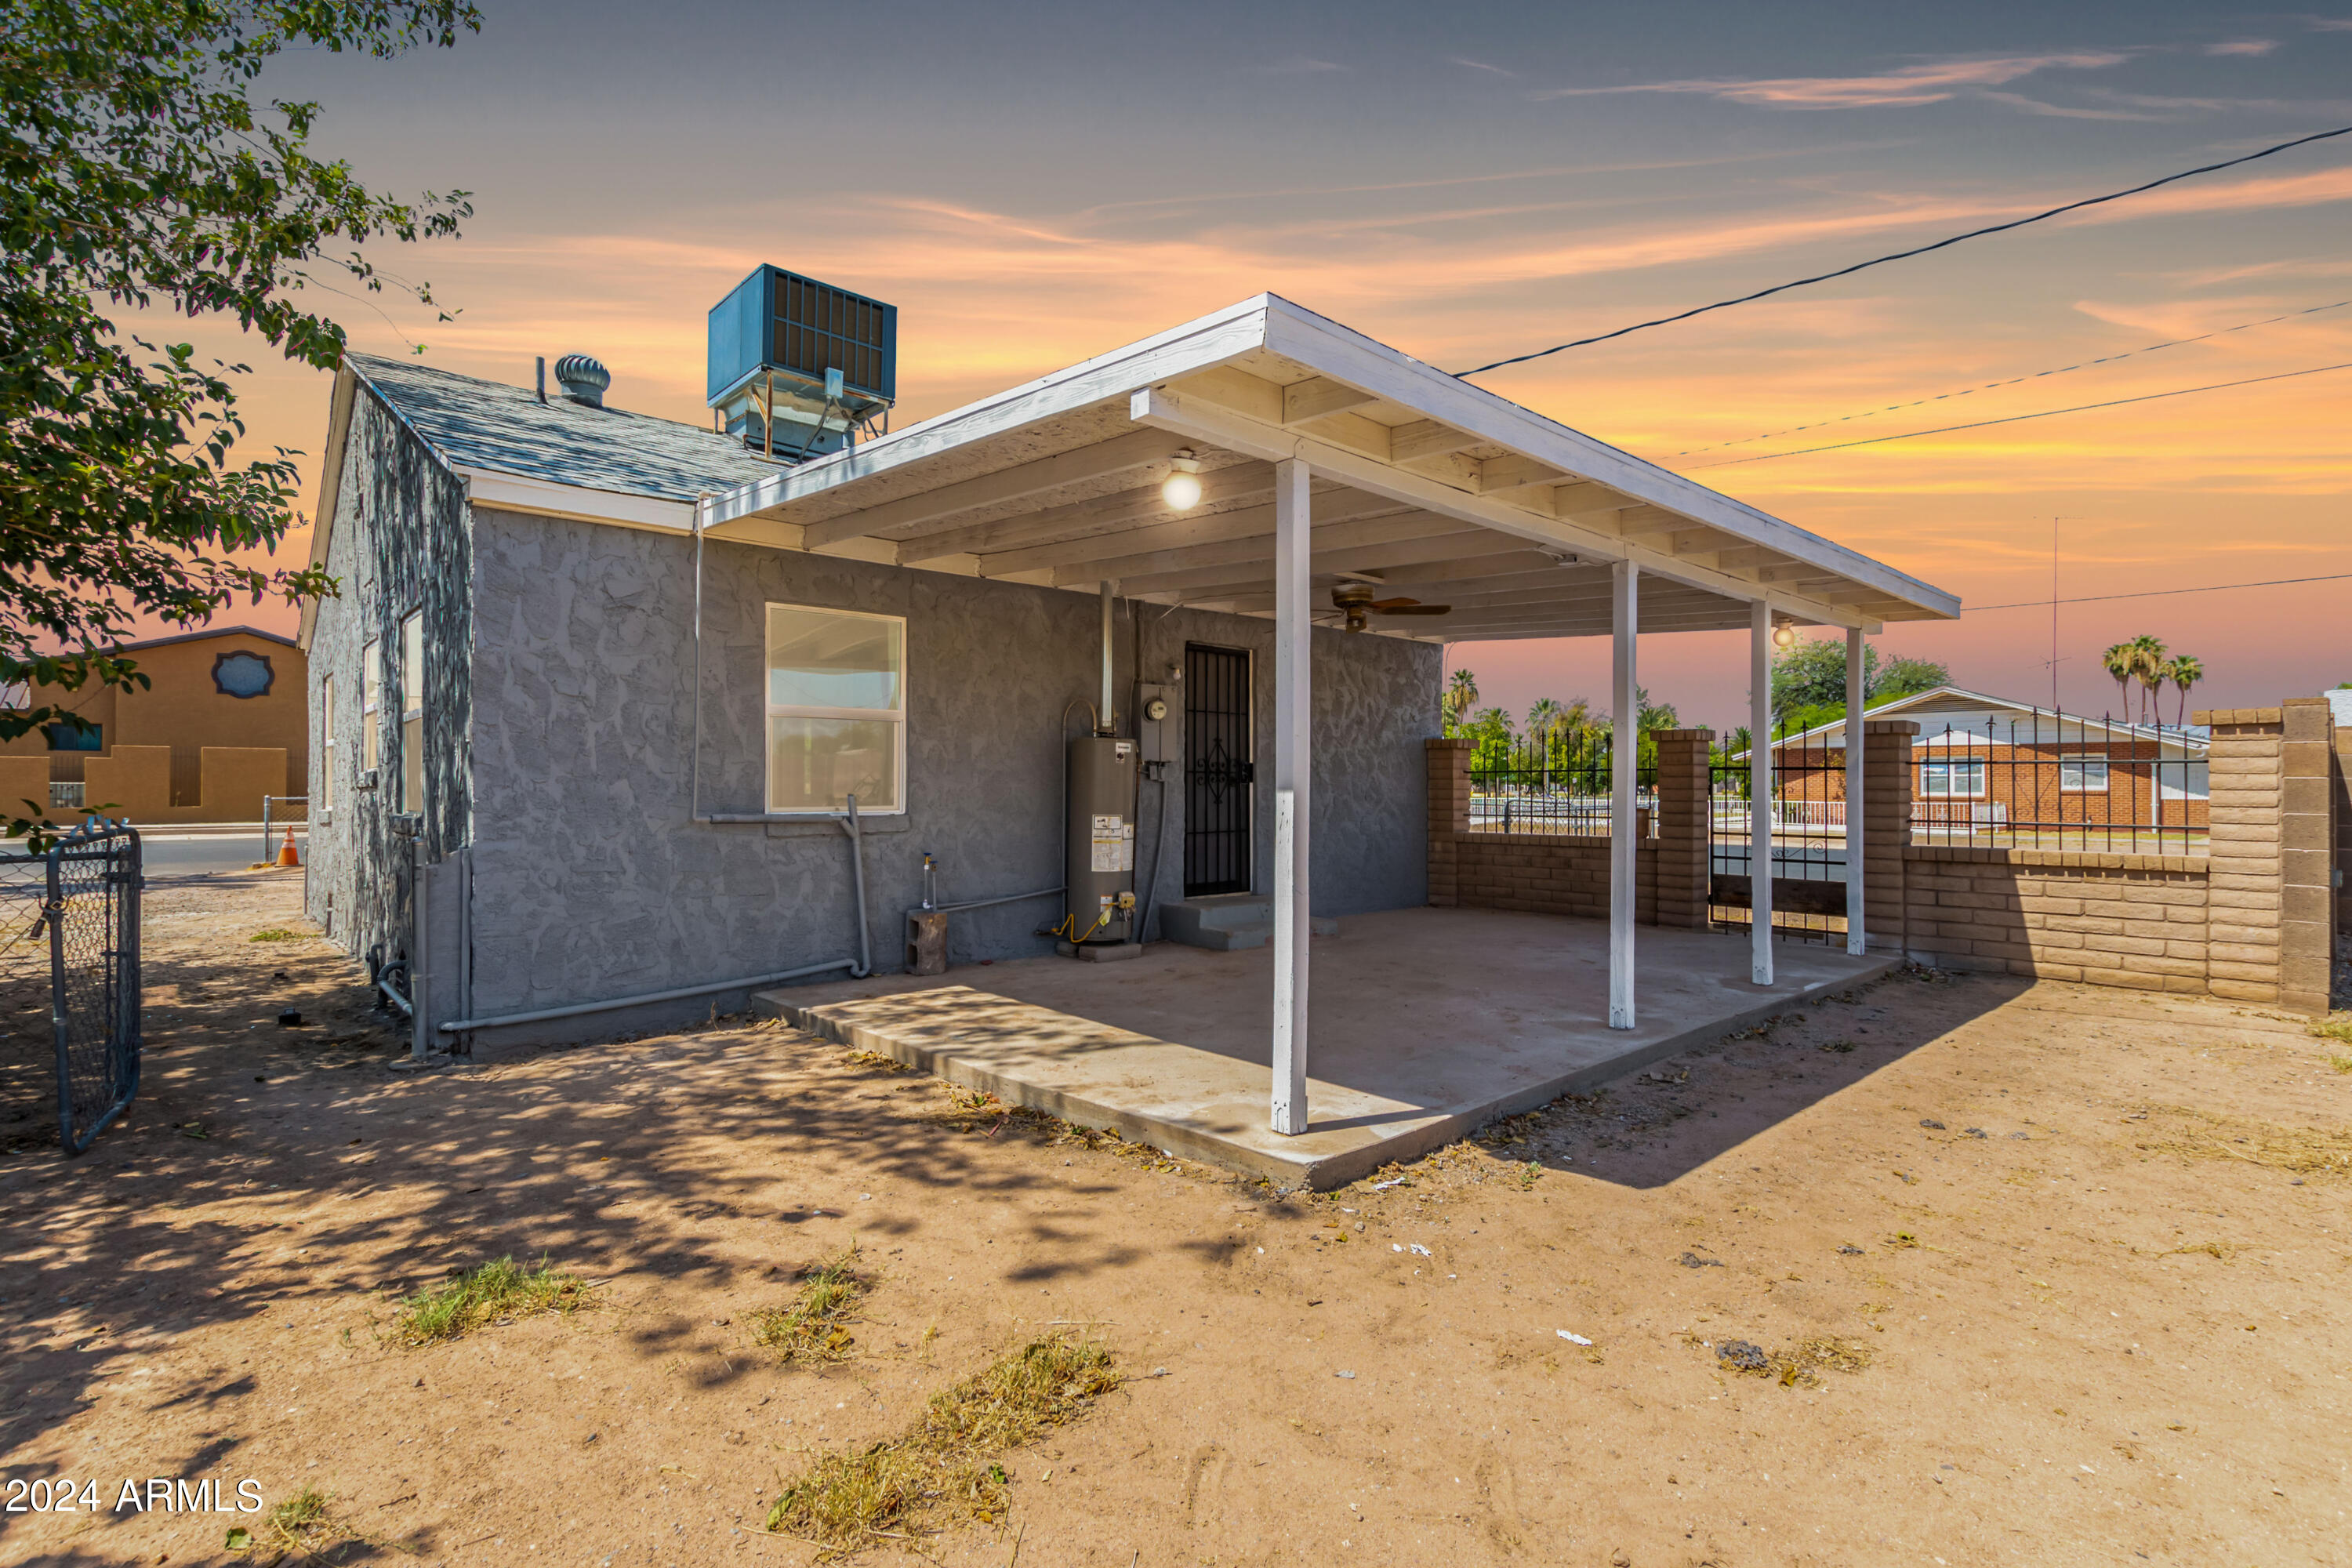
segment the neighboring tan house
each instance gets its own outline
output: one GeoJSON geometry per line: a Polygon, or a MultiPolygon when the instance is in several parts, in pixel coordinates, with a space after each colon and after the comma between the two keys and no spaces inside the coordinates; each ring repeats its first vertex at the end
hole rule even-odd
{"type": "MultiPolygon", "coordinates": [[[[2208,826],[2209,739],[2204,730],[2087,718],[1946,685],[1869,709],[1870,720],[1908,720],[1918,724],[1912,789],[1914,826],[2025,831],[2134,826],[2201,829],[2208,826]]],[[[1843,802],[1844,728],[1842,720],[1787,737],[1774,747],[1776,763],[1783,770],[1783,799],[1827,803],[1843,802]]]]}
{"type": "Polygon", "coordinates": [[[17,810],[26,799],[51,812],[100,811],[142,826],[184,823],[245,823],[261,820],[263,795],[300,795],[308,774],[306,655],[291,637],[234,626],[150,638],[119,646],[150,684],[125,689],[88,687],[74,692],[40,687],[0,698],[11,708],[55,705],[79,714],[92,729],[55,722],[0,745],[0,801],[17,810]]]}

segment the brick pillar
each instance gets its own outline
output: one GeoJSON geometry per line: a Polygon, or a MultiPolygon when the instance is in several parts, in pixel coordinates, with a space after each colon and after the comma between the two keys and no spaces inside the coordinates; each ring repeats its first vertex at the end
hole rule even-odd
{"type": "Polygon", "coordinates": [[[2335,830],[2334,879],[2336,900],[2336,920],[2339,931],[2352,926],[2352,726],[2338,726],[2333,730],[2334,765],[2331,781],[2331,796],[2335,830]]]}
{"type": "Polygon", "coordinates": [[[1656,732],[1658,745],[1655,868],[1655,924],[1665,927],[1701,930],[1707,929],[1711,864],[1710,782],[1708,751],[1714,733],[1706,729],[1675,729],[1656,732]]]}
{"type": "Polygon", "coordinates": [[[2280,1001],[2280,930],[2283,886],[2280,840],[2283,731],[2280,709],[2212,710],[2192,714],[2192,722],[2210,725],[2210,772],[2209,973],[2211,994],[2230,999],[2272,1004],[2280,1001]]]}
{"type": "Polygon", "coordinates": [[[1864,924],[1871,949],[1901,952],[1908,947],[1905,853],[1912,839],[1913,744],[1920,726],[1914,721],[1864,721],[1864,924]]]}
{"type": "Polygon", "coordinates": [[[1442,737],[1424,740],[1427,774],[1428,901],[1432,906],[1453,907],[1459,901],[1459,835],[1467,831],[1470,807],[1469,764],[1474,742],[1462,737],[1442,737]]]}
{"type": "Polygon", "coordinates": [[[2279,1004],[2286,1008],[2323,1016],[2328,1011],[2334,937],[2332,871],[2331,711],[2325,697],[2289,699],[2282,702],[2280,859],[2282,882],[2281,903],[2279,1004]]]}

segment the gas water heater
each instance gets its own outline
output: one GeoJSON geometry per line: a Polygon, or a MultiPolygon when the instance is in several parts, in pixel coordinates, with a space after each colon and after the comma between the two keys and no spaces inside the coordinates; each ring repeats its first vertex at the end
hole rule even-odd
{"type": "Polygon", "coordinates": [[[1068,752],[1069,813],[1067,826],[1066,931],[1073,941],[1087,945],[1125,943],[1136,938],[1136,805],[1139,798],[1139,743],[1135,740],[1089,733],[1071,741],[1068,752]]]}

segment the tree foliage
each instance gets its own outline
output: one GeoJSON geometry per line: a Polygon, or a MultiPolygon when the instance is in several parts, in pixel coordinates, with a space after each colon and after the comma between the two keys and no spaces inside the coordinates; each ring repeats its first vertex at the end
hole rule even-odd
{"type": "MultiPolygon", "coordinates": [[[[1822,721],[1817,715],[1843,716],[1846,701],[1845,647],[1843,639],[1801,639],[1773,657],[1771,708],[1776,726],[1793,732],[1822,721]]],[[[1874,706],[1950,684],[1950,674],[1943,664],[1920,658],[1898,658],[1882,661],[1874,646],[1864,644],[1864,688],[1866,706],[1874,706]]]]}
{"type": "MultiPolygon", "coordinates": [[[[341,363],[344,331],[304,297],[325,272],[379,293],[387,281],[360,247],[451,236],[472,210],[463,191],[398,201],[369,192],[344,162],[316,158],[309,147],[320,105],[255,97],[263,66],[289,47],[391,57],[417,47],[450,47],[481,18],[460,0],[0,0],[0,687],[26,681],[65,690],[143,683],[133,661],[109,652],[145,617],[196,626],[240,595],[295,598],[332,591],[321,571],[254,568],[231,557],[274,547],[296,521],[293,452],[240,463],[236,365],[201,363],[189,344],[157,344],[120,331],[109,311],[165,310],[194,317],[228,317],[289,359],[327,370],[341,363]]],[[[0,740],[79,717],[55,704],[0,711],[0,740]]],[[[13,837],[37,826],[0,803],[13,837]]],[[[431,304],[429,285],[391,282],[431,304]]]]}

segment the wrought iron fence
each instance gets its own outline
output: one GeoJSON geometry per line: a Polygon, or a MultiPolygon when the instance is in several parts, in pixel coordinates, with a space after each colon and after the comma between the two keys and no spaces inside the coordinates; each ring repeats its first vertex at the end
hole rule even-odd
{"type": "Polygon", "coordinates": [[[0,1033],[6,1100],[18,1108],[47,1100],[55,1107],[62,1146],[69,1155],[86,1152],[101,1130],[129,1105],[138,1087],[141,1060],[140,949],[141,848],[138,833],[125,825],[90,822],[41,854],[0,854],[0,1033]]]}
{"type": "MultiPolygon", "coordinates": [[[[1843,939],[1846,926],[1846,820],[1842,750],[1837,754],[1833,779],[1822,777],[1810,754],[1790,750],[1784,740],[1775,743],[1766,858],[1771,881],[1772,931],[1785,938],[1825,943],[1843,939]]],[[[1752,811],[1753,787],[1748,752],[1726,745],[1709,759],[1710,923],[1717,930],[1746,931],[1753,928],[1753,879],[1757,872],[1752,811]]]]}
{"type": "Polygon", "coordinates": [[[2202,856],[2209,852],[2210,778],[2207,735],[2203,729],[2036,710],[2019,720],[1990,716],[1922,733],[1914,742],[1912,829],[1914,843],[2116,853],[2202,856]]]}
{"type": "MultiPolygon", "coordinates": [[[[1506,834],[1606,837],[1612,833],[1613,777],[1611,739],[1605,731],[1557,737],[1549,743],[1526,743],[1475,753],[1470,771],[1469,830],[1506,834]]],[[[1636,754],[1636,823],[1643,837],[1655,835],[1657,770],[1654,757],[1636,754]]]]}

